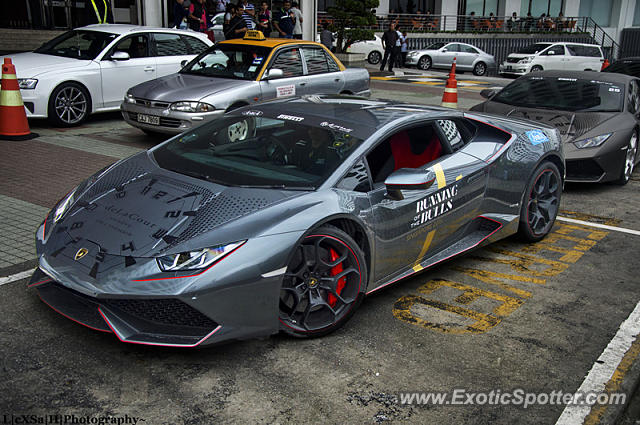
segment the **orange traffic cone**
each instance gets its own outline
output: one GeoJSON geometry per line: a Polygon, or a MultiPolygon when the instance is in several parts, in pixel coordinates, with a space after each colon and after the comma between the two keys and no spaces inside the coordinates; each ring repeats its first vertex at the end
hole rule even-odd
{"type": "Polygon", "coordinates": [[[602,65],[601,70],[602,71],[610,65],[610,61],[609,63],[608,59],[605,59],[602,65]]]}
{"type": "Polygon", "coordinates": [[[455,75],[456,65],[456,59],[454,56],[453,62],[449,76],[446,82],[445,91],[444,91],[441,105],[445,107],[453,108],[457,108],[457,83],[455,75]]]}
{"type": "Polygon", "coordinates": [[[2,81],[0,91],[0,139],[7,140],[26,140],[39,136],[30,132],[25,109],[21,95],[14,65],[12,63],[10,58],[4,58],[4,62],[2,66],[2,81]]]}

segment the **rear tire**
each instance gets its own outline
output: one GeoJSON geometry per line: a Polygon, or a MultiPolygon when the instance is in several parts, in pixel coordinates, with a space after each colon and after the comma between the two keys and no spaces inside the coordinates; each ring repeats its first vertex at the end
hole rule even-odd
{"type": "Polygon", "coordinates": [[[536,242],[541,240],[551,231],[558,213],[562,191],[562,180],[560,172],[557,166],[548,160],[539,165],[533,174],[531,179],[527,185],[523,198],[520,215],[519,233],[523,239],[529,242],[536,242]]]}
{"type": "Polygon", "coordinates": [[[631,177],[635,167],[637,155],[638,147],[638,131],[634,130],[631,136],[626,150],[626,154],[621,167],[620,177],[614,182],[620,185],[624,185],[628,183],[631,177]]]}
{"type": "Polygon", "coordinates": [[[474,66],[473,70],[473,74],[477,76],[482,76],[486,75],[487,71],[487,67],[485,63],[483,62],[479,62],[474,66]]]}
{"type": "Polygon", "coordinates": [[[420,57],[417,64],[417,68],[425,71],[431,69],[432,65],[432,60],[430,56],[426,55],[421,57],[420,57]]]}
{"type": "Polygon", "coordinates": [[[352,317],[365,295],[368,277],[364,254],[355,241],[347,234],[341,230],[332,226],[323,226],[314,230],[301,241],[292,254],[284,276],[280,296],[279,318],[281,330],[289,335],[302,338],[319,337],[330,333],[338,329],[352,317]]]}

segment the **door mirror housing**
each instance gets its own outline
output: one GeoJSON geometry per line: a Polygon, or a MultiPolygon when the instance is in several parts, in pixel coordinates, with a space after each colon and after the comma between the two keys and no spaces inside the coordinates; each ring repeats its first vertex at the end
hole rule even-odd
{"type": "Polygon", "coordinates": [[[496,95],[498,91],[494,89],[483,89],[480,93],[481,96],[486,99],[489,99],[496,95]]]}
{"type": "Polygon", "coordinates": [[[417,169],[403,168],[394,172],[388,176],[384,183],[386,187],[388,196],[393,199],[400,200],[405,199],[401,191],[416,191],[428,189],[434,182],[436,178],[434,171],[430,169],[417,169]]]}
{"type": "Polygon", "coordinates": [[[188,64],[189,61],[185,59],[186,60],[182,60],[180,64],[181,66],[182,67],[183,67],[188,64]]]}
{"type": "Polygon", "coordinates": [[[265,80],[269,80],[278,79],[284,77],[284,71],[281,69],[275,68],[273,68],[268,71],[265,74],[262,79],[265,80]]]}
{"type": "Polygon", "coordinates": [[[110,56],[110,60],[119,61],[125,61],[130,59],[130,57],[129,53],[122,51],[116,51],[110,56]]]}

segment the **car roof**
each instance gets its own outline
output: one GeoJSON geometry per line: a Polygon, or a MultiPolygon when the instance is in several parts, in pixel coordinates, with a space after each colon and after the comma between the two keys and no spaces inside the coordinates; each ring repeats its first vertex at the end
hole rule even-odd
{"type": "Polygon", "coordinates": [[[193,31],[158,27],[143,26],[126,24],[94,24],[76,28],[74,30],[82,30],[101,31],[120,35],[135,31],[146,32],[157,32],[174,33],[195,36],[199,38],[206,38],[205,34],[193,31]]]}
{"type": "Polygon", "coordinates": [[[370,99],[352,96],[332,95],[308,95],[306,96],[272,100],[253,105],[240,109],[237,113],[241,114],[245,113],[252,115],[246,110],[261,111],[267,117],[277,117],[282,114],[289,116],[302,117],[322,122],[321,126],[330,126],[334,124],[347,128],[354,128],[353,134],[357,137],[365,138],[372,134],[378,129],[383,127],[390,123],[402,121],[409,117],[414,117],[418,114],[436,118],[455,115],[461,115],[459,111],[437,106],[416,105],[381,99],[370,99]]]}
{"type": "Polygon", "coordinates": [[[293,44],[298,44],[320,46],[324,46],[320,43],[310,41],[294,39],[267,38],[263,40],[247,39],[238,38],[236,39],[231,39],[222,41],[218,44],[234,44],[243,45],[262,46],[270,48],[274,48],[282,45],[293,44]]]}
{"type": "Polygon", "coordinates": [[[528,74],[519,78],[530,78],[538,76],[552,78],[563,78],[586,79],[595,80],[613,83],[623,83],[625,84],[629,81],[635,78],[624,74],[599,72],[595,71],[565,71],[551,70],[549,71],[541,71],[528,74]]]}

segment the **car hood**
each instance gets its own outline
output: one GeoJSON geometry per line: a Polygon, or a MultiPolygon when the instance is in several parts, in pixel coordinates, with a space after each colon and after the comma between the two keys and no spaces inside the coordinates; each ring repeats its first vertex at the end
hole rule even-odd
{"type": "Polygon", "coordinates": [[[139,98],[163,102],[190,101],[197,101],[210,95],[228,90],[245,85],[252,82],[244,80],[239,80],[192,75],[181,73],[177,73],[142,83],[128,90],[134,97],[139,98]]]}
{"type": "Polygon", "coordinates": [[[31,78],[47,72],[54,71],[58,72],[64,69],[83,67],[89,65],[92,61],[55,56],[30,52],[13,54],[8,56],[12,61],[15,66],[18,78],[31,78]]]}
{"type": "Polygon", "coordinates": [[[488,101],[482,104],[482,109],[472,108],[475,110],[507,116],[511,118],[523,118],[554,126],[560,132],[562,140],[566,142],[575,140],[619,114],[619,112],[578,112],[558,111],[542,109],[518,107],[497,102],[488,101]]]}
{"type": "Polygon", "coordinates": [[[52,239],[46,243],[51,251],[78,238],[111,255],[138,257],[152,257],[235,242],[257,236],[271,226],[264,220],[274,220],[274,215],[264,211],[288,199],[301,196],[308,192],[267,189],[229,187],[185,176],[159,168],[150,158],[146,151],[120,163],[110,169],[84,191],[52,232],[52,239]]]}

